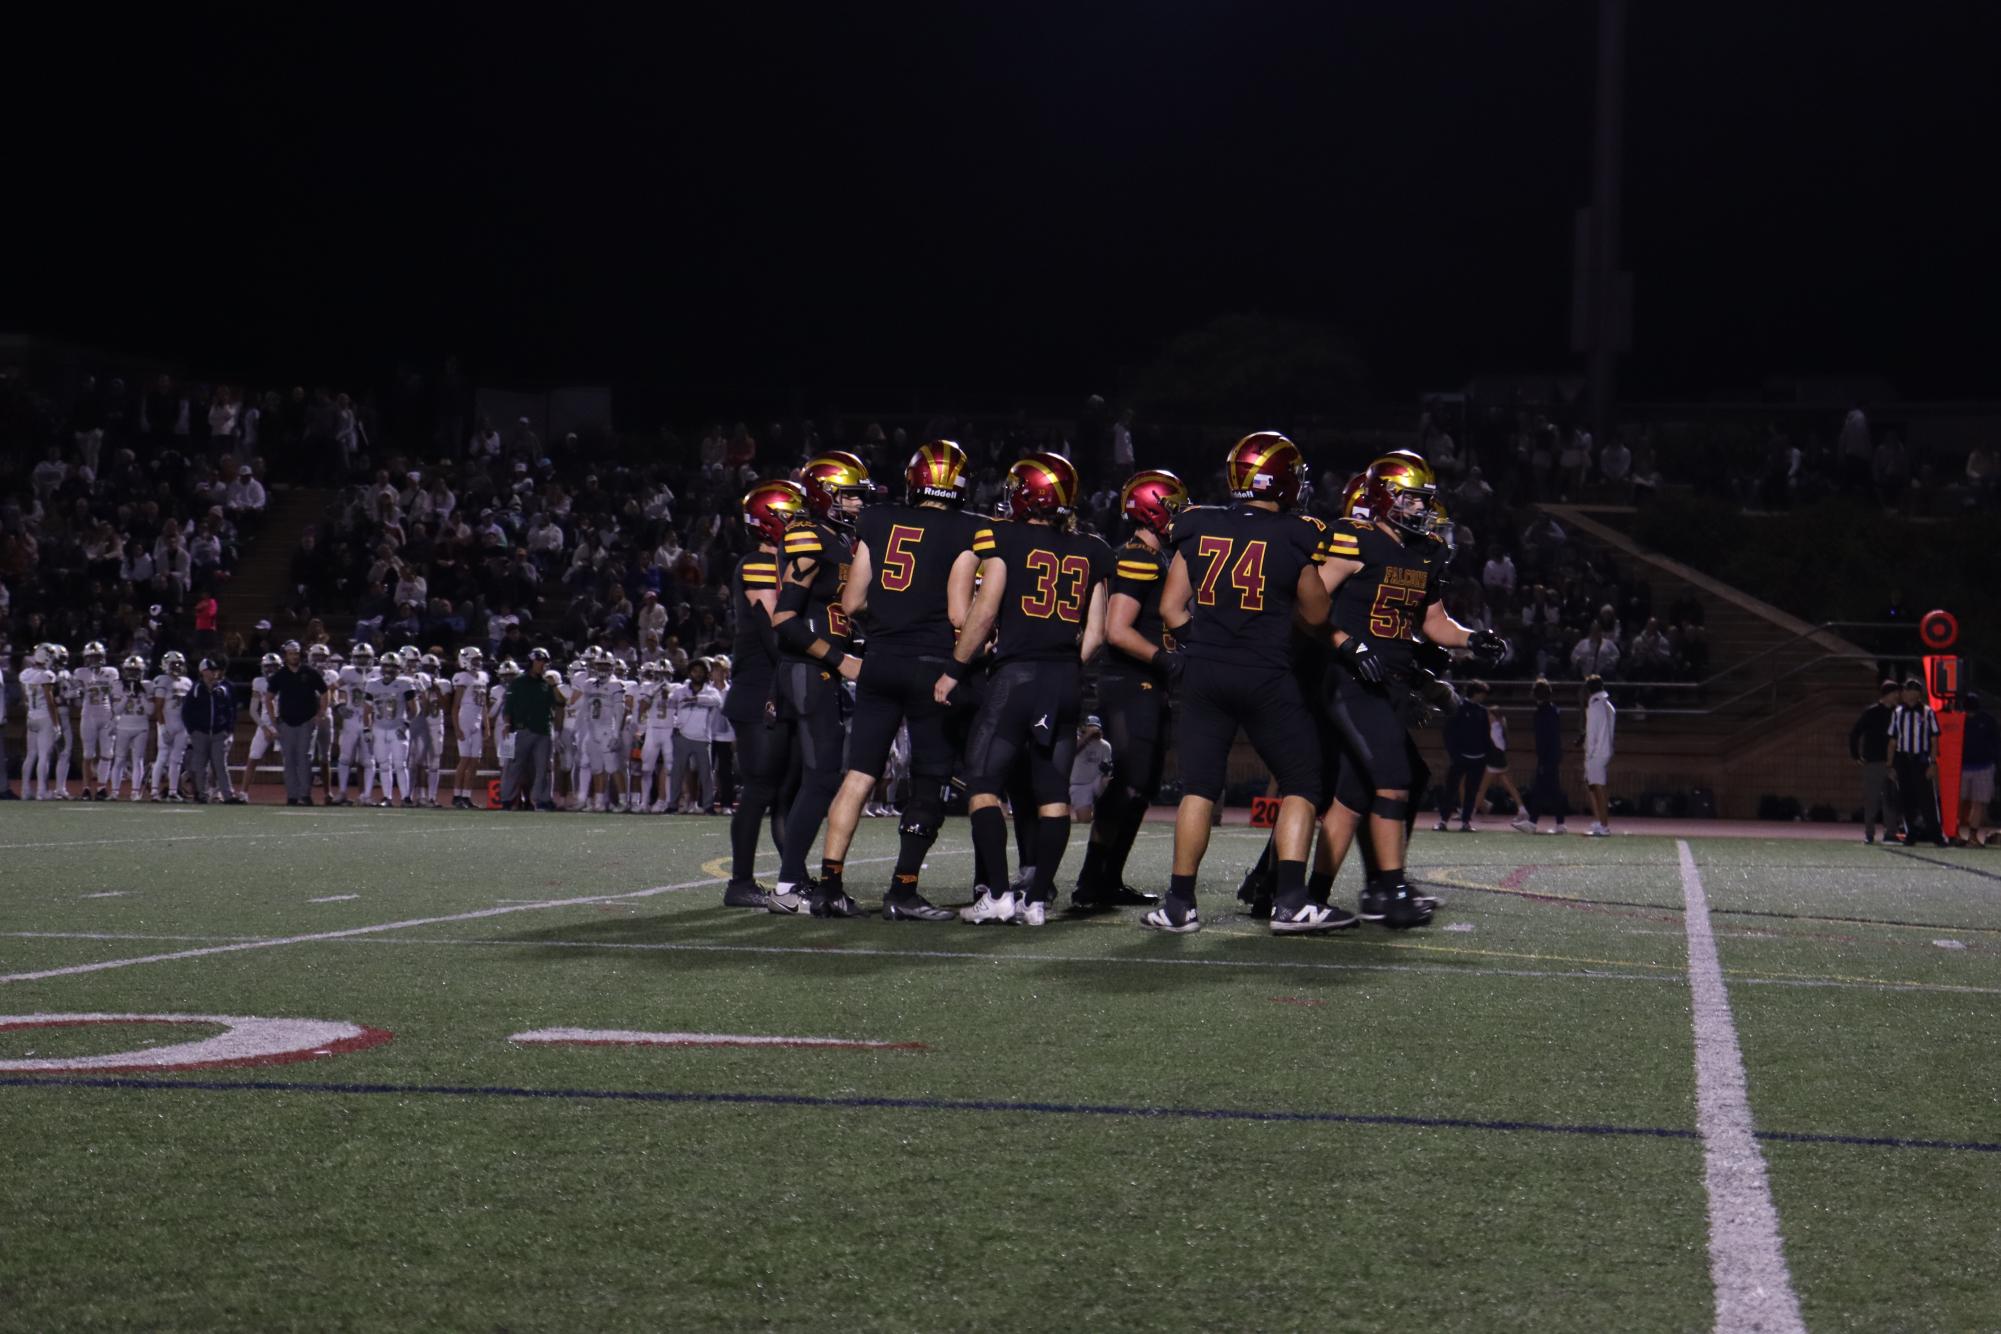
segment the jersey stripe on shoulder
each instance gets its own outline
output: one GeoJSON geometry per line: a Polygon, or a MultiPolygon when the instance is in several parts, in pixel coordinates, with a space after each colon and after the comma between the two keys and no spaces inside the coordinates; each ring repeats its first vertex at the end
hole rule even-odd
{"type": "Polygon", "coordinates": [[[1142,563],[1121,559],[1117,565],[1117,572],[1120,577],[1137,581],[1154,581],[1160,577],[1158,566],[1151,563],[1142,563]]]}
{"type": "Polygon", "coordinates": [[[994,533],[992,527],[981,527],[974,532],[971,545],[971,549],[977,554],[984,556],[994,554],[997,549],[994,533]]]}
{"type": "Polygon", "coordinates": [[[787,529],[784,535],[784,550],[787,555],[816,555],[821,553],[824,549],[821,537],[817,529],[809,525],[802,524],[787,529]]]}
{"type": "Polygon", "coordinates": [[[741,568],[742,581],[747,587],[776,587],[778,580],[777,568],[775,560],[768,559],[757,561],[746,561],[741,568]]]}

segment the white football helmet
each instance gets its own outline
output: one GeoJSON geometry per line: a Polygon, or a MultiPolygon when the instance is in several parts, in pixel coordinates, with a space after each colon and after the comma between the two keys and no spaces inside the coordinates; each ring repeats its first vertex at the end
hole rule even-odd
{"type": "Polygon", "coordinates": [[[356,642],[353,646],[350,653],[350,660],[353,665],[365,670],[376,663],[376,653],[373,647],[365,642],[356,642]]]}
{"type": "Polygon", "coordinates": [[[481,670],[484,660],[484,655],[479,648],[472,646],[466,646],[459,651],[457,661],[460,670],[474,672],[481,670]]]}
{"type": "Polygon", "coordinates": [[[268,676],[274,674],[283,668],[283,659],[276,653],[266,652],[260,660],[260,667],[263,673],[268,676]]]}
{"type": "Polygon", "coordinates": [[[127,657],[122,664],[122,673],[123,679],[129,682],[136,682],[143,679],[146,669],[146,662],[144,658],[136,654],[127,657]]]}
{"type": "Polygon", "coordinates": [[[170,650],[162,655],[161,660],[162,669],[170,675],[177,676],[186,675],[186,658],[181,652],[170,650]]]}
{"type": "Polygon", "coordinates": [[[85,665],[89,667],[101,666],[107,653],[104,644],[100,641],[89,641],[82,650],[82,657],[85,665]]]}

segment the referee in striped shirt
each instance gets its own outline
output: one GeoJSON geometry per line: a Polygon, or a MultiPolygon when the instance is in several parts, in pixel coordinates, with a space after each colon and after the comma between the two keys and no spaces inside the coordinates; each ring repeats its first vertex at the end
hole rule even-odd
{"type": "Polygon", "coordinates": [[[1941,847],[1946,846],[1937,796],[1935,753],[1940,727],[1935,711],[1926,703],[1922,684],[1916,677],[1903,681],[1901,701],[1891,715],[1889,727],[1890,748],[1906,824],[1905,844],[1913,844],[1925,838],[1941,847]]]}

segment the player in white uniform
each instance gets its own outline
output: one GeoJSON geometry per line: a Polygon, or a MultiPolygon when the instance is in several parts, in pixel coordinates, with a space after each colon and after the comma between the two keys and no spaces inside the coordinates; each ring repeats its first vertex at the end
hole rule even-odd
{"type": "Polygon", "coordinates": [[[341,715],[338,737],[338,805],[346,806],[354,804],[348,795],[350,772],[358,769],[362,776],[361,803],[368,803],[370,770],[366,760],[369,734],[364,724],[365,690],[374,673],[376,656],[372,646],[364,642],[357,642],[352,647],[348,664],[338,674],[338,711],[341,715]]]}
{"type": "Polygon", "coordinates": [[[32,649],[18,678],[26,703],[26,749],[22,777],[22,797],[29,800],[50,800],[56,743],[56,714],[58,710],[51,645],[43,642],[32,649]]]}
{"type": "Polygon", "coordinates": [[[637,701],[640,687],[636,668],[625,669],[614,658],[614,675],[620,686],[623,700],[616,769],[624,796],[623,804],[617,808],[629,813],[639,813],[645,809],[645,798],[637,781],[637,765],[636,752],[638,741],[637,701]]]}
{"type": "Polygon", "coordinates": [[[654,798],[644,809],[649,813],[663,813],[669,805],[663,785],[656,799],[655,772],[659,769],[664,784],[671,772],[671,758],[675,719],[671,699],[670,670],[665,663],[646,663],[640,669],[640,678],[638,716],[644,737],[641,764],[642,781],[638,801],[654,798]]]}
{"type": "MultiPolygon", "coordinates": [[[[313,765],[325,789],[327,804],[333,803],[332,772],[334,727],[333,710],[329,708],[321,712],[316,721],[313,737],[313,765]]],[[[318,671],[330,690],[338,690],[337,662],[326,644],[315,643],[307,648],[304,659],[309,670],[318,671]]]]}
{"type": "Polygon", "coordinates": [[[602,648],[594,646],[585,653],[586,670],[581,691],[582,705],[578,739],[583,758],[580,776],[579,807],[604,812],[623,802],[629,751],[620,755],[627,707],[625,685],[613,673],[613,658],[602,648]]]}
{"type": "Polygon", "coordinates": [[[98,640],[86,644],[82,652],[83,666],[73,674],[73,681],[81,700],[79,712],[79,735],[84,767],[85,784],[83,794],[85,800],[105,800],[109,798],[110,771],[113,758],[113,723],[112,692],[119,678],[118,668],[107,665],[105,645],[98,640]]]}
{"type": "Polygon", "coordinates": [[[451,679],[450,714],[452,719],[457,761],[455,770],[452,804],[455,809],[473,809],[478,769],[484,750],[489,705],[490,681],[483,667],[483,655],[477,647],[466,647],[458,654],[458,669],[451,679]]]}
{"type": "Polygon", "coordinates": [[[182,718],[182,707],[195,684],[187,674],[185,657],[177,651],[169,651],[161,657],[162,671],[151,683],[154,704],[153,719],[159,730],[151,776],[152,800],[181,801],[182,768],[190,742],[182,718]]]}
{"type": "Polygon", "coordinates": [[[379,776],[382,798],[378,805],[385,808],[395,804],[397,784],[401,784],[403,806],[414,806],[410,788],[409,759],[410,734],[413,724],[420,720],[416,681],[403,677],[401,655],[393,650],[381,654],[378,672],[363,688],[362,714],[372,742],[368,773],[363,782],[363,802],[379,776]]]}
{"type": "Polygon", "coordinates": [[[440,659],[434,654],[426,654],[423,659],[425,672],[430,681],[428,722],[429,726],[430,761],[427,768],[425,804],[436,809],[444,764],[446,735],[454,728],[455,721],[452,717],[455,701],[455,691],[451,679],[444,673],[440,659]]]}
{"type": "MultiPolygon", "coordinates": [[[[494,739],[494,751],[497,763],[503,775],[514,756],[514,737],[505,717],[505,697],[508,686],[521,675],[522,669],[512,658],[505,658],[496,668],[487,706],[487,721],[494,739]]],[[[523,793],[523,797],[532,805],[533,793],[523,793]]]]}
{"type": "Polygon", "coordinates": [[[54,778],[55,786],[54,799],[69,800],[68,780],[76,730],[75,713],[80,700],[80,694],[70,668],[68,649],[60,644],[52,644],[57,708],[56,716],[57,732],[54,778]]]}
{"type": "Polygon", "coordinates": [[[433,699],[435,673],[427,663],[435,664],[436,658],[429,658],[413,646],[407,646],[398,652],[405,680],[412,688],[417,711],[411,727],[407,769],[410,782],[405,794],[414,794],[414,802],[407,800],[405,804],[424,805],[427,779],[437,763],[435,750],[432,746],[434,721],[441,731],[442,721],[433,699]]]}
{"type": "Polygon", "coordinates": [[[260,660],[260,673],[250,682],[250,702],[249,711],[253,729],[239,791],[247,790],[258,762],[267,754],[279,748],[275,699],[271,692],[270,678],[283,667],[283,659],[277,653],[265,653],[260,660]]]}
{"type": "Polygon", "coordinates": [[[583,710],[583,684],[587,677],[583,657],[577,657],[569,663],[558,684],[559,701],[562,706],[561,722],[552,739],[552,759],[551,766],[554,800],[559,809],[583,809],[585,804],[579,795],[578,775],[581,758],[581,746],[578,740],[578,726],[583,710]]]}
{"type": "Polygon", "coordinates": [[[109,761],[108,798],[116,800],[122,782],[129,782],[131,802],[140,802],[147,788],[146,759],[153,712],[152,692],[145,678],[146,661],[134,654],[125,659],[111,692],[114,721],[112,754],[109,761]]]}

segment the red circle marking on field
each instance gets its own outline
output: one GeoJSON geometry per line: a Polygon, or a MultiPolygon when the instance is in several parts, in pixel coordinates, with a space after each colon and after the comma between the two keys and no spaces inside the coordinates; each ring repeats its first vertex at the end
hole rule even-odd
{"type": "Polygon", "coordinates": [[[50,1028],[123,1024],[220,1025],[226,1032],[164,1047],[66,1058],[0,1059],[0,1073],[53,1072],[124,1073],[202,1070],[264,1066],[291,1063],[368,1049],[393,1040],[391,1031],[346,1022],[309,1019],[271,1019],[247,1016],[174,1014],[100,1013],[96,1014],[44,1014],[0,1016],[0,1032],[50,1028]]]}

